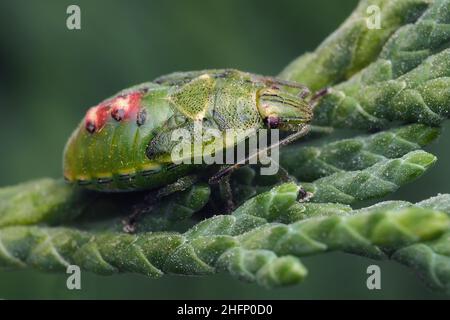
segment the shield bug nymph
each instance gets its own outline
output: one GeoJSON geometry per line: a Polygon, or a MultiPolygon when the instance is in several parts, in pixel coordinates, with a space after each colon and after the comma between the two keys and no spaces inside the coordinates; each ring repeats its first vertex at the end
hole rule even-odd
{"type": "MultiPolygon", "coordinates": [[[[222,133],[231,128],[244,130],[277,129],[293,133],[277,145],[283,145],[301,137],[308,133],[310,123],[313,117],[311,102],[306,100],[307,89],[299,84],[229,69],[174,73],[125,90],[89,109],[85,117],[69,139],[64,152],[64,177],[68,182],[99,191],[112,192],[130,191],[148,189],[157,189],[159,195],[168,193],[160,191],[175,182],[178,187],[169,190],[182,190],[197,180],[184,178],[203,176],[205,164],[174,165],[170,155],[174,146],[170,138],[174,130],[182,128],[192,132],[195,123],[201,122],[204,129],[213,128],[222,133]],[[300,89],[300,94],[294,95],[287,89],[294,87],[300,89]]],[[[242,163],[238,163],[218,171],[209,177],[210,182],[217,182],[242,163]]]]}

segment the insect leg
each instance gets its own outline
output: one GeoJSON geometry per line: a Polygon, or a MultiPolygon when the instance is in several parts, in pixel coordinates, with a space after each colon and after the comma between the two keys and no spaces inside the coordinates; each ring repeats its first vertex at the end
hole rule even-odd
{"type": "Polygon", "coordinates": [[[173,183],[166,186],[158,190],[156,196],[159,200],[160,199],[173,193],[183,191],[187,189],[193,185],[198,181],[198,177],[195,175],[188,175],[178,179],[178,180],[173,183]]]}
{"type": "Polygon", "coordinates": [[[283,166],[279,165],[278,164],[279,168],[278,174],[279,176],[281,181],[284,182],[290,182],[294,181],[295,183],[295,178],[289,174],[289,173],[283,166]]]}
{"type": "Polygon", "coordinates": [[[219,183],[220,193],[223,200],[225,200],[226,207],[225,209],[226,213],[230,213],[234,210],[235,206],[233,199],[232,189],[230,183],[230,175],[226,175],[228,176],[223,177],[219,183]]]}
{"type": "Polygon", "coordinates": [[[325,126],[311,125],[311,133],[313,133],[319,135],[326,135],[330,134],[334,132],[334,128],[329,126],[325,126]]]}
{"type": "MultiPolygon", "coordinates": [[[[283,183],[292,182],[298,184],[296,178],[289,174],[289,173],[284,167],[279,164],[278,163],[279,169],[278,174],[280,178],[280,179],[283,183]]],[[[307,191],[300,185],[298,186],[300,187],[297,199],[300,202],[307,202],[313,195],[313,194],[307,191]]]]}
{"type": "Polygon", "coordinates": [[[311,97],[310,104],[313,109],[318,103],[319,99],[328,94],[331,92],[331,88],[327,88],[329,87],[318,90],[320,91],[315,92],[313,96],[311,97]]]}
{"type": "Polygon", "coordinates": [[[300,188],[297,198],[297,201],[300,202],[306,202],[313,197],[313,193],[306,191],[301,185],[300,188]]]}
{"type": "Polygon", "coordinates": [[[196,175],[189,175],[179,179],[173,183],[154,191],[151,191],[144,199],[142,203],[140,203],[133,208],[133,213],[121,222],[124,224],[123,231],[127,233],[131,233],[135,232],[137,223],[140,218],[144,213],[148,211],[161,199],[176,192],[184,191],[196,183],[198,179],[196,175]]]}
{"type": "Polygon", "coordinates": [[[214,184],[220,182],[224,177],[229,175],[237,169],[243,166],[248,162],[256,157],[260,157],[263,154],[267,154],[267,152],[276,147],[281,147],[285,145],[289,144],[299,139],[309,133],[310,129],[310,125],[306,125],[298,131],[288,136],[282,140],[277,142],[250,155],[249,156],[233,165],[232,165],[220,170],[209,179],[209,184],[214,184]]]}
{"type": "MultiPolygon", "coordinates": [[[[285,168],[278,164],[279,168],[278,175],[280,176],[280,180],[284,183],[289,182],[293,182],[297,184],[298,184],[296,179],[292,176],[289,173],[285,168]]],[[[311,197],[312,199],[313,194],[307,191],[300,185],[299,184],[300,189],[298,194],[297,199],[300,202],[307,202],[311,197]]]]}

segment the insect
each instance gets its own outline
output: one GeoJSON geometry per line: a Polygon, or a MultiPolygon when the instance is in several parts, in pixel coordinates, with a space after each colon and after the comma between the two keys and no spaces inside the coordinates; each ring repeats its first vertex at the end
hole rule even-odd
{"type": "MultiPolygon", "coordinates": [[[[189,132],[194,132],[194,124],[201,124],[203,129],[213,128],[223,133],[229,128],[246,130],[275,129],[294,132],[276,145],[288,144],[308,133],[313,115],[311,102],[304,99],[310,93],[305,86],[299,84],[230,69],[174,73],[158,78],[152,82],[146,83],[124,90],[89,109],[84,118],[69,139],[64,152],[64,178],[70,183],[98,191],[117,192],[148,189],[159,190],[150,197],[154,200],[172,192],[185,189],[197,180],[198,176],[208,172],[210,182],[219,182],[235,169],[244,164],[245,160],[235,164],[218,168],[212,175],[205,164],[175,164],[171,156],[174,146],[171,135],[176,129],[183,129],[189,132]],[[301,91],[298,95],[289,92],[289,88],[296,88],[301,91]]],[[[223,139],[225,149],[240,143],[236,140],[223,139]]],[[[323,94],[319,92],[312,100],[323,94]]]]}

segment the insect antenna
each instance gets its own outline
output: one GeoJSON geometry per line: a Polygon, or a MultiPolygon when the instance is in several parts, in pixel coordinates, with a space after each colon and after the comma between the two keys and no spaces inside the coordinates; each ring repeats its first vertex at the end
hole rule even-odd
{"type": "Polygon", "coordinates": [[[311,97],[310,101],[310,105],[313,110],[317,105],[320,99],[331,92],[331,88],[327,87],[326,87],[315,92],[313,96],[311,97]]]}
{"type": "Polygon", "coordinates": [[[270,86],[275,85],[288,87],[290,88],[301,89],[299,93],[298,94],[299,97],[303,99],[310,95],[311,93],[310,89],[305,85],[297,82],[270,77],[262,77],[262,81],[268,85],[270,86]]]}

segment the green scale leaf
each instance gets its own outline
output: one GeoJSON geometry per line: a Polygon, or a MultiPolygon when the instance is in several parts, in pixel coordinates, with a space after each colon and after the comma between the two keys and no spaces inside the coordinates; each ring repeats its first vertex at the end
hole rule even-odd
{"type": "Polygon", "coordinates": [[[295,283],[302,280],[307,272],[297,257],[335,250],[340,250],[380,258],[385,257],[385,253],[419,242],[436,238],[449,229],[449,219],[447,214],[433,209],[404,204],[385,207],[377,206],[353,212],[349,207],[338,204],[328,204],[300,203],[296,201],[299,189],[296,184],[288,183],[275,188],[248,201],[231,215],[221,215],[206,219],[185,233],[165,232],[147,232],[131,235],[118,232],[106,232],[96,233],[61,227],[17,226],[4,227],[0,229],[0,266],[14,268],[29,266],[48,271],[62,271],[70,264],[77,264],[88,270],[102,274],[113,274],[119,272],[136,272],[155,277],[168,273],[190,275],[205,275],[224,270],[239,278],[269,286],[295,283]],[[285,212],[290,212],[289,218],[285,216],[285,212]]]}

